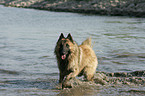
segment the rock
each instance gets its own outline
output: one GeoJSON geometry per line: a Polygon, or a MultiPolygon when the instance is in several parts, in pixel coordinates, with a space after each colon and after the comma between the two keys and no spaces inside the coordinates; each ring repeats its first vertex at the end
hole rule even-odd
{"type": "Polygon", "coordinates": [[[95,78],[94,81],[96,84],[106,85],[108,83],[106,81],[100,78],[95,78]]]}

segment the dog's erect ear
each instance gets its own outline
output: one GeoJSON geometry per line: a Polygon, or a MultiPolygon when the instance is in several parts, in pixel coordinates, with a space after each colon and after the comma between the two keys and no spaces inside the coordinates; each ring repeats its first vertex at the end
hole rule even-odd
{"type": "Polygon", "coordinates": [[[71,34],[69,33],[67,37],[72,43],[73,41],[71,34]]]}
{"type": "Polygon", "coordinates": [[[58,40],[59,41],[63,38],[65,38],[62,32],[58,40]]]}

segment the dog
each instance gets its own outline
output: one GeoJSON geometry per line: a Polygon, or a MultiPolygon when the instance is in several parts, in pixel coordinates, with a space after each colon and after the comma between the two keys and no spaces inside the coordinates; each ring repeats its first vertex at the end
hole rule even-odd
{"type": "Polygon", "coordinates": [[[66,83],[65,82],[70,80],[71,79],[76,77],[77,76],[84,76],[86,81],[93,81],[94,74],[96,70],[98,63],[98,61],[95,53],[92,48],[91,43],[91,38],[86,39],[81,45],[78,45],[73,39],[70,33],[69,33],[67,37],[64,37],[63,33],[62,32],[56,44],[55,50],[54,52],[56,56],[58,66],[59,70],[59,83],[63,86],[67,87],[66,83]]]}

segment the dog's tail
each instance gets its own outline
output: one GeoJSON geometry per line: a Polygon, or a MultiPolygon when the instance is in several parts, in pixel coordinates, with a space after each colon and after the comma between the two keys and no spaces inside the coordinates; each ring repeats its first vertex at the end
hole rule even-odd
{"type": "Polygon", "coordinates": [[[91,37],[90,37],[88,38],[84,41],[83,41],[81,45],[87,45],[91,47],[92,47],[92,43],[91,40],[92,42],[91,37]]]}

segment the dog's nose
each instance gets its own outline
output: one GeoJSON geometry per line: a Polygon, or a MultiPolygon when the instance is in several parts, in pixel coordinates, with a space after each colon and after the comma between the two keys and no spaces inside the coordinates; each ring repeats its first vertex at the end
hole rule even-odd
{"type": "Polygon", "coordinates": [[[64,52],[63,50],[63,54],[66,54],[65,50],[64,52]]]}

